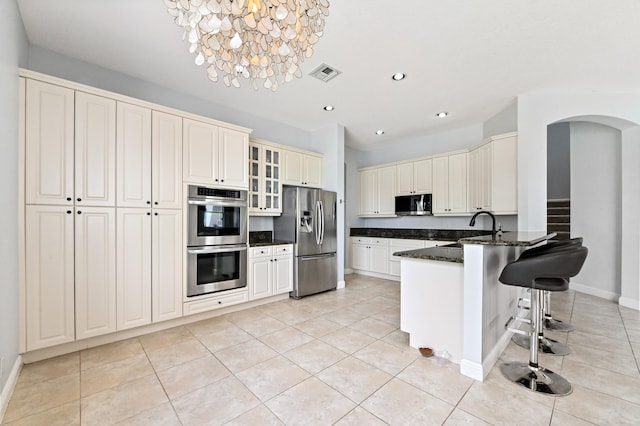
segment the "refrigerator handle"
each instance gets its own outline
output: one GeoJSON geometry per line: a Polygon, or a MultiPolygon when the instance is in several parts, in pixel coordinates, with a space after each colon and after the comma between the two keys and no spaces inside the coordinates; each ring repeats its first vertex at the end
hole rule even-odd
{"type": "Polygon", "coordinates": [[[325,223],[325,219],[323,202],[319,200],[321,222],[320,226],[321,226],[320,240],[320,244],[323,244],[324,237],[325,223]]]}
{"type": "Polygon", "coordinates": [[[320,201],[316,201],[315,212],[316,220],[314,226],[315,230],[315,234],[316,244],[320,246],[321,219],[322,220],[320,213],[320,201]]]}

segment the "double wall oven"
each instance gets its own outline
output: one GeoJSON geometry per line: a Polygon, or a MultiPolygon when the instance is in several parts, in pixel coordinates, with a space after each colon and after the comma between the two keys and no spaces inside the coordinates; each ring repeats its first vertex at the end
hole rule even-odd
{"type": "Polygon", "coordinates": [[[195,296],[243,287],[247,285],[246,271],[247,267],[247,191],[212,188],[200,186],[189,185],[188,190],[187,239],[187,297],[195,296]]]}

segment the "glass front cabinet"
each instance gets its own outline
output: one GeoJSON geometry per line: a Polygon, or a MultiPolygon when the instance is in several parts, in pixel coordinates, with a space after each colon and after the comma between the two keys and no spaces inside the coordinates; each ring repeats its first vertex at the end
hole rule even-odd
{"type": "Polygon", "coordinates": [[[250,174],[249,197],[249,214],[255,216],[275,216],[280,215],[282,211],[281,200],[281,184],[280,180],[281,170],[281,150],[271,146],[256,142],[251,142],[249,149],[249,168],[250,174]]]}

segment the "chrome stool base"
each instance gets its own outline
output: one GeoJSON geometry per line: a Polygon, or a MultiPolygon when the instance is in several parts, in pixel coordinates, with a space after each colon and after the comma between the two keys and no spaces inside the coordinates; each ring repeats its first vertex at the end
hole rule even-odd
{"type": "Polygon", "coordinates": [[[544,329],[552,331],[569,332],[574,331],[574,327],[571,324],[545,316],[545,318],[543,321],[543,325],[544,329]]]}
{"type": "MultiPolygon", "coordinates": [[[[549,338],[538,336],[538,351],[543,354],[550,355],[562,356],[570,354],[571,350],[569,346],[565,344],[549,338]]],[[[522,348],[529,349],[530,347],[530,336],[515,334],[512,337],[512,341],[522,348]]]]}
{"type": "Polygon", "coordinates": [[[572,393],[572,386],[566,379],[550,370],[540,367],[533,367],[526,363],[520,362],[510,362],[501,364],[500,369],[504,377],[513,382],[531,391],[544,394],[556,396],[564,396],[572,393]]]}

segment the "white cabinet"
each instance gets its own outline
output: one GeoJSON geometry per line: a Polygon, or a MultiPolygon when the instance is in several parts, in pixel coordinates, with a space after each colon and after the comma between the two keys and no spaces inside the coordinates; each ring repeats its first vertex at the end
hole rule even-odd
{"type": "Polygon", "coordinates": [[[439,157],[433,159],[433,213],[446,215],[449,214],[463,214],[467,212],[467,153],[460,153],[447,156],[439,157]]]}
{"type": "Polygon", "coordinates": [[[182,118],[135,105],[117,102],[117,152],[118,178],[117,207],[141,207],[182,208],[182,118]]]}
{"type": "Polygon", "coordinates": [[[401,258],[393,255],[396,252],[420,249],[425,247],[425,240],[395,239],[389,239],[389,274],[393,276],[400,277],[401,263],[401,258]]]}
{"type": "Polygon", "coordinates": [[[265,215],[273,216],[281,214],[282,210],[281,199],[282,195],[282,191],[280,179],[281,173],[281,150],[277,148],[257,142],[251,142],[249,149],[249,214],[254,216],[265,215]]]}
{"type": "Polygon", "coordinates": [[[183,163],[184,181],[192,183],[198,183],[223,187],[248,189],[248,134],[238,131],[219,127],[214,125],[185,118],[183,119],[184,145],[183,163]]]}
{"type": "Polygon", "coordinates": [[[25,200],[27,204],[73,205],[74,185],[74,90],[29,79],[26,79],[25,146],[25,200]]]}
{"type": "Polygon", "coordinates": [[[421,194],[432,193],[432,159],[425,159],[420,161],[401,163],[397,165],[397,195],[402,195],[421,194]]]}
{"type": "Polygon", "coordinates": [[[76,340],[100,335],[116,331],[116,221],[115,208],[87,207],[76,207],[75,236],[75,292],[76,340]]]}
{"type": "Polygon", "coordinates": [[[182,229],[182,210],[161,209],[118,208],[117,217],[117,266],[117,329],[122,330],[182,316],[182,260],[183,256],[182,229]]]}
{"type": "Polygon", "coordinates": [[[352,268],[356,270],[367,272],[373,272],[383,274],[388,274],[389,240],[383,238],[351,237],[352,247],[352,268]]]}
{"type": "Polygon", "coordinates": [[[114,206],[116,199],[116,104],[114,100],[81,92],[76,92],[75,97],[75,205],[103,206],[114,206]]]}
{"type": "Polygon", "coordinates": [[[388,166],[377,168],[359,170],[360,194],[360,216],[395,216],[396,172],[396,166],[388,166]]]}
{"type": "Polygon", "coordinates": [[[26,264],[25,280],[26,318],[26,349],[30,351],[73,341],[75,337],[74,290],[74,215],[73,208],[59,206],[27,205],[25,211],[25,232],[26,264]]]}
{"type": "Polygon", "coordinates": [[[322,178],[323,160],[321,156],[303,152],[282,149],[283,163],[283,169],[282,184],[298,186],[306,186],[320,188],[322,187],[322,178]]]}
{"type": "Polygon", "coordinates": [[[283,293],[289,292],[293,290],[293,245],[277,245],[273,246],[254,247],[249,250],[249,257],[248,261],[249,269],[249,299],[253,300],[283,293]]]}
{"type": "Polygon", "coordinates": [[[115,139],[115,101],[100,96],[92,95],[29,79],[26,83],[25,176],[25,199],[27,204],[72,205],[110,206],[115,204],[115,156],[116,152],[115,139]]]}
{"type": "Polygon", "coordinates": [[[496,214],[517,214],[517,133],[509,133],[502,135],[498,135],[491,138],[484,144],[469,152],[469,201],[470,211],[488,210],[496,214]]]}

